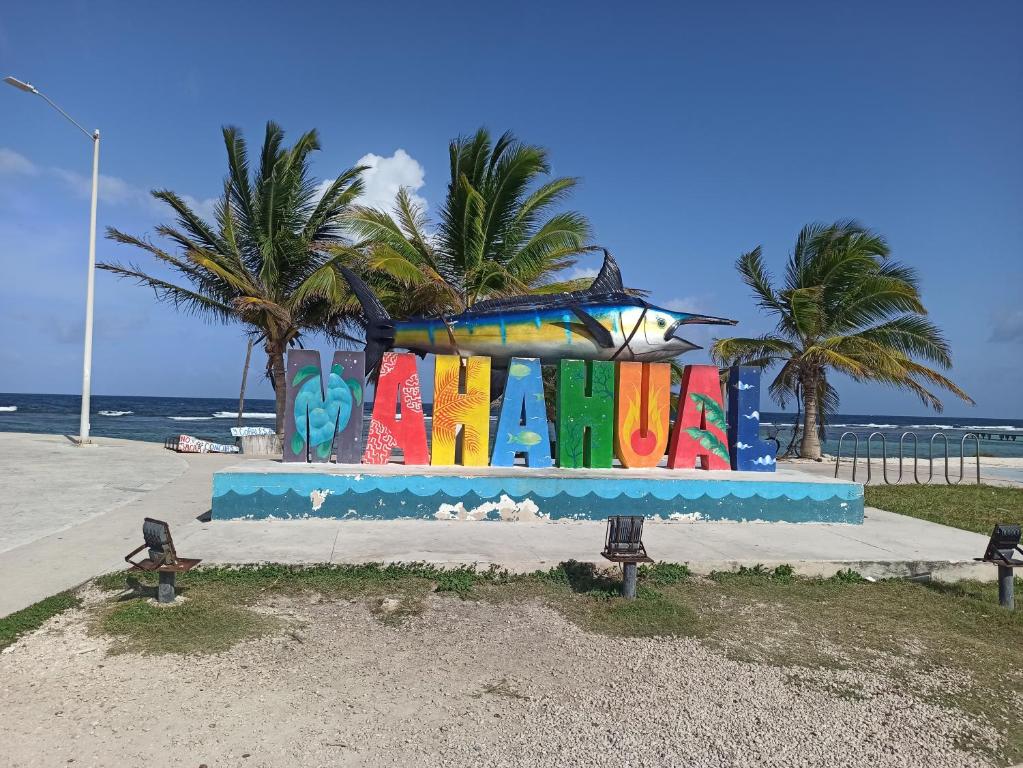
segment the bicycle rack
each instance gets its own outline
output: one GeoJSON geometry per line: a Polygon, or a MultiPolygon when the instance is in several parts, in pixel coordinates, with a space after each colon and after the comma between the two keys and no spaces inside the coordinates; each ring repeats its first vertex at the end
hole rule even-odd
{"type": "Polygon", "coordinates": [[[880,438],[881,444],[882,476],[885,484],[891,484],[888,478],[887,471],[887,459],[886,440],[884,434],[878,431],[869,434],[867,438],[866,445],[867,484],[870,483],[872,474],[871,451],[871,443],[875,437],[880,438]]]}
{"type": "Polygon", "coordinates": [[[913,441],[913,476],[915,484],[921,484],[917,473],[918,465],[918,442],[917,435],[913,432],[905,432],[900,436],[899,447],[899,475],[896,484],[901,483],[903,475],[903,468],[904,446],[907,437],[911,437],[913,441]]]}
{"type": "MultiPolygon", "coordinates": [[[[980,440],[978,435],[972,432],[964,434],[960,442],[960,472],[957,480],[953,481],[949,474],[948,436],[943,433],[933,433],[929,440],[929,472],[926,480],[921,481],[919,475],[919,444],[917,435],[912,432],[905,432],[900,436],[898,457],[899,463],[897,479],[893,482],[889,478],[887,470],[887,438],[880,430],[869,434],[866,440],[866,461],[867,475],[866,482],[870,484],[872,477],[872,462],[871,445],[875,439],[879,439],[881,444],[882,478],[887,485],[899,485],[903,480],[907,440],[913,440],[913,479],[916,484],[928,485],[933,479],[933,467],[935,452],[935,441],[940,438],[943,444],[944,474],[946,483],[950,485],[960,485],[965,478],[965,453],[967,440],[971,439],[975,442],[976,484],[981,484],[980,459],[980,440]]],[[[858,434],[852,431],[846,431],[840,436],[836,453],[834,477],[838,477],[842,460],[842,450],[844,442],[847,437],[851,438],[853,444],[852,467],[852,481],[856,480],[860,440],[858,434]]]]}
{"type": "Polygon", "coordinates": [[[848,435],[853,438],[853,453],[852,476],[852,481],[856,480],[856,474],[858,458],[859,438],[855,432],[847,431],[840,436],[838,447],[836,453],[836,458],[835,477],[838,477],[842,454],[842,448],[843,442],[848,435]]]}
{"type": "Polygon", "coordinates": [[[948,459],[948,437],[942,433],[935,433],[930,440],[929,474],[927,483],[931,481],[933,474],[934,446],[935,439],[940,437],[943,442],[944,457],[945,463],[944,472],[946,483],[950,485],[958,485],[962,483],[965,477],[965,446],[967,439],[973,438],[975,442],[976,476],[978,486],[981,482],[980,469],[980,449],[979,436],[974,433],[965,433],[961,439],[960,462],[960,473],[958,479],[954,482],[949,478],[948,459]]]}

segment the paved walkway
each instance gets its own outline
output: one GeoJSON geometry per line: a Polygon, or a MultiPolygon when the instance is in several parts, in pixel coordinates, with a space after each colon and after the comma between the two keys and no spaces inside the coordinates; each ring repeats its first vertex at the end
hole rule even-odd
{"type": "MultiPolygon", "coordinates": [[[[599,562],[605,527],[601,522],[517,523],[454,521],[197,521],[210,507],[212,473],[240,461],[238,455],[176,455],[155,444],[101,438],[97,447],[80,449],[61,436],[0,433],[0,613],[0,617],[103,573],[124,567],[123,556],[141,542],[141,521],[146,515],[169,521],[181,553],[213,563],[276,562],[300,563],[428,560],[437,564],[492,563],[519,570],[550,567],[566,559],[599,562]]],[[[873,576],[931,573],[940,578],[993,577],[993,569],[971,562],[984,550],[984,536],[870,509],[863,526],[766,523],[649,523],[644,542],[658,560],[688,562],[698,572],[748,565],[789,563],[801,572],[826,574],[847,566],[873,576]]]]}
{"type": "Polygon", "coordinates": [[[213,471],[239,461],[238,455],[192,455],[171,453],[158,444],[102,438],[93,447],[79,448],[62,436],[0,433],[0,465],[5,469],[0,482],[0,618],[55,593],[77,585],[97,575],[124,567],[123,556],[141,543],[141,521],[145,515],[169,521],[175,534],[209,509],[213,471]]]}
{"type": "MultiPolygon", "coordinates": [[[[176,539],[181,549],[210,563],[282,562],[295,564],[423,561],[446,566],[477,563],[483,567],[494,564],[516,571],[546,569],[568,559],[607,564],[600,556],[607,524],[597,521],[521,522],[404,520],[381,521],[306,520],[216,521],[194,525],[176,539]]],[[[845,567],[876,577],[928,574],[944,579],[993,577],[995,569],[971,560],[983,553],[988,537],[875,509],[867,509],[864,525],[708,522],[647,522],[643,540],[651,556],[658,560],[688,563],[697,574],[759,564],[772,567],[784,563],[807,575],[829,575],[845,567]]]]}

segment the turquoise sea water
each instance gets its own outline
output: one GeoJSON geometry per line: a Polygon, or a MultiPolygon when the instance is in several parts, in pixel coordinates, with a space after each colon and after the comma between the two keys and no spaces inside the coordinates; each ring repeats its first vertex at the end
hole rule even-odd
{"type": "MultiPolygon", "coordinates": [[[[169,437],[184,434],[219,442],[232,443],[230,428],[237,423],[237,400],[217,398],[177,398],[98,395],[92,398],[91,430],[94,435],[157,442],[162,442],[169,437]]],[[[897,455],[899,437],[908,432],[917,436],[921,456],[927,456],[930,436],[940,434],[947,436],[950,454],[958,456],[961,438],[970,431],[994,432],[994,439],[982,439],[980,448],[983,455],[1023,457],[1023,420],[963,416],[949,417],[931,415],[922,417],[860,414],[839,414],[827,428],[826,452],[834,454],[841,433],[850,431],[859,436],[862,453],[867,436],[877,431],[886,436],[890,455],[897,455]]],[[[0,393],[0,431],[77,435],[80,401],[79,396],[0,393]]],[[[766,437],[777,437],[784,450],[791,435],[791,414],[762,411],[761,434],[766,437]]],[[[273,426],[273,401],[256,399],[246,401],[244,425],[273,426]]],[[[878,456],[881,448],[875,437],[873,453],[878,456]]],[[[940,438],[935,444],[938,455],[944,448],[940,438]]],[[[848,438],[842,454],[850,452],[848,438]]],[[[974,449],[970,440],[967,452],[971,456],[974,449]]]]}

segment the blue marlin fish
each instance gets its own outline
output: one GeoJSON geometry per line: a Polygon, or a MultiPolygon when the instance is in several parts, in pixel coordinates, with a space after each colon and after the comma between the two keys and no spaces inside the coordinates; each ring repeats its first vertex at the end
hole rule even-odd
{"type": "Polygon", "coordinates": [[[538,357],[544,365],[564,359],[641,361],[646,362],[666,361],[699,347],[680,336],[680,328],[689,324],[735,325],[735,320],[667,310],[625,291],[619,268],[611,254],[606,250],[602,268],[588,289],[557,294],[526,295],[480,301],[467,310],[455,315],[393,320],[367,285],[349,269],[340,267],[361,305],[367,321],[366,337],[367,371],[374,369],[385,351],[399,347],[421,355],[430,353],[491,357],[493,366],[513,376],[520,372],[507,369],[511,357],[538,357]]]}

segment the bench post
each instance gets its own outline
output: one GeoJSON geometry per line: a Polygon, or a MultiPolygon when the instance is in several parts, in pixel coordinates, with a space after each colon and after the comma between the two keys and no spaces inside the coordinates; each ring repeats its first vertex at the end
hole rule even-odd
{"type": "Polygon", "coordinates": [[[159,571],[158,603],[173,603],[175,599],[175,587],[176,573],[172,571],[159,571]]]}
{"type": "Polygon", "coordinates": [[[634,562],[625,562],[623,565],[623,581],[621,591],[622,597],[628,599],[635,599],[636,595],[637,581],[637,564],[634,562]]]}
{"type": "Polygon", "coordinates": [[[1002,565],[998,565],[999,589],[999,602],[1001,606],[1010,610],[1014,610],[1014,583],[1013,568],[1002,565]]]}

